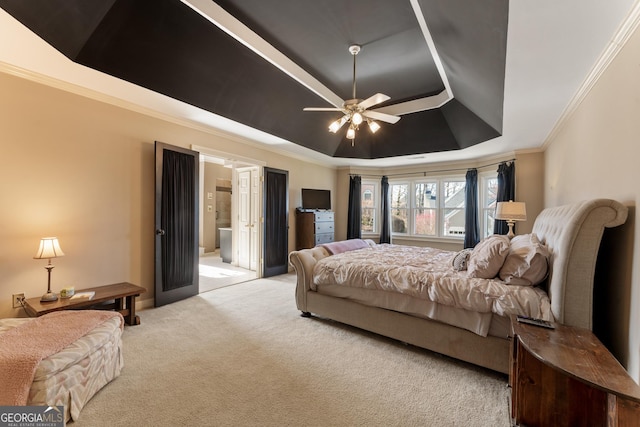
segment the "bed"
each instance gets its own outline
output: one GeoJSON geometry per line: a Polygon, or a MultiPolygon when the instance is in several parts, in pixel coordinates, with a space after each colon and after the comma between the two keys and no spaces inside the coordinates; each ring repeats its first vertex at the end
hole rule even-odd
{"type": "MultiPolygon", "coordinates": [[[[77,420],[83,407],[100,389],[120,375],[123,366],[122,343],[123,321],[122,316],[113,316],[98,324],[82,337],[65,346],[62,350],[43,359],[38,364],[26,400],[26,406],[64,406],[65,420],[77,420]]],[[[0,318],[0,336],[37,319],[38,318],[0,318]]]]}
{"type": "MultiPolygon", "coordinates": [[[[604,229],[624,224],[627,217],[627,207],[611,199],[594,199],[573,204],[545,209],[535,220],[533,230],[526,238],[536,238],[542,246],[547,264],[544,280],[535,287],[516,282],[508,284],[498,276],[487,280],[481,286],[475,278],[468,280],[474,283],[471,293],[455,294],[456,281],[471,272],[458,270],[453,261],[463,253],[435,251],[435,256],[447,261],[449,270],[444,290],[431,301],[418,298],[415,290],[409,291],[409,298],[397,295],[393,288],[409,287],[408,282],[425,283],[413,276],[420,267],[413,264],[411,257],[424,258],[423,248],[399,247],[395,245],[377,245],[369,240],[355,245],[349,241],[291,252],[288,258],[297,275],[296,303],[303,316],[328,318],[500,372],[508,373],[509,343],[509,314],[526,314],[577,327],[592,328],[593,283],[597,256],[604,229]],[[387,285],[378,273],[375,280],[361,271],[356,274],[351,267],[359,257],[364,263],[375,252],[385,251],[400,250],[396,257],[408,259],[403,267],[389,267],[386,276],[394,275],[405,278],[387,285]],[[537,305],[519,300],[502,301],[508,298],[495,293],[506,288],[510,294],[517,288],[527,288],[525,294],[537,293],[537,305]],[[464,305],[467,299],[485,300],[485,308],[477,312],[464,305]],[[378,294],[373,300],[368,294],[378,294]],[[356,249],[351,246],[367,246],[356,249]]],[[[435,293],[429,284],[426,294],[435,293]]],[[[371,265],[364,270],[375,268],[371,265]]]]}

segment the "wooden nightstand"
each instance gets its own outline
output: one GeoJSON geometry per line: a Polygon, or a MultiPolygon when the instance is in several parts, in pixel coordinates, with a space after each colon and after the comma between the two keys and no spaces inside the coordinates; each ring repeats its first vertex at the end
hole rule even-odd
{"type": "Polygon", "coordinates": [[[557,323],[554,330],[517,322],[514,315],[512,319],[513,342],[510,360],[511,364],[509,382],[512,389],[512,416],[515,425],[539,426],[640,426],[640,388],[592,332],[586,329],[564,326],[557,323]]]}
{"type": "Polygon", "coordinates": [[[78,309],[112,309],[121,313],[128,325],[140,325],[140,318],[135,313],[135,298],[146,291],[146,289],[129,283],[118,283],[109,285],[85,289],[77,290],[76,293],[85,292],[95,292],[93,299],[66,299],[58,298],[58,300],[51,302],[41,302],[40,297],[32,298],[25,300],[25,309],[29,315],[38,317],[54,311],[78,309]],[[109,304],[110,300],[114,303],[109,304]]]}

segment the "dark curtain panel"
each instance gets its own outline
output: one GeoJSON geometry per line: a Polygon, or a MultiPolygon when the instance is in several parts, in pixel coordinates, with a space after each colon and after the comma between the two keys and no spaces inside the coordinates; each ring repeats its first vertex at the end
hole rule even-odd
{"type": "Polygon", "coordinates": [[[473,248],[478,243],[480,239],[478,215],[478,192],[477,169],[469,169],[466,174],[465,199],[465,229],[464,248],[473,248]]]}
{"type": "Polygon", "coordinates": [[[348,214],[347,235],[347,239],[361,238],[361,176],[350,176],[349,199],[348,214]]]}
{"type": "Polygon", "coordinates": [[[196,214],[195,210],[194,191],[195,161],[193,156],[169,150],[163,150],[163,156],[164,168],[162,177],[164,194],[161,203],[162,214],[161,218],[162,228],[165,232],[162,244],[163,287],[165,291],[192,285],[194,278],[194,266],[196,254],[194,250],[196,232],[193,219],[196,214]]]}
{"type": "Polygon", "coordinates": [[[381,224],[380,243],[391,243],[390,217],[389,192],[389,185],[387,176],[383,176],[381,182],[381,224]]]}
{"type": "Polygon", "coordinates": [[[269,172],[266,177],[267,183],[265,191],[265,210],[267,219],[265,222],[265,240],[267,243],[264,254],[265,262],[267,268],[280,266],[284,266],[284,273],[288,264],[288,175],[284,173],[275,173],[269,172]]]}
{"type": "MultiPolygon", "coordinates": [[[[508,163],[504,162],[499,165],[497,173],[498,186],[497,190],[496,201],[501,202],[515,200],[515,162],[508,163]]],[[[495,220],[494,227],[494,234],[499,234],[506,235],[508,232],[508,225],[505,220],[495,220]]]]}

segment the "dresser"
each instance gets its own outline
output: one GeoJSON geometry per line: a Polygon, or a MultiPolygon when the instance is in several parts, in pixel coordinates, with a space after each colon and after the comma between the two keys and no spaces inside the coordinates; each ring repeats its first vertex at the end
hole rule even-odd
{"type": "Polygon", "coordinates": [[[296,209],[296,248],[297,250],[315,247],[317,245],[334,241],[334,211],[328,211],[296,209]]]}

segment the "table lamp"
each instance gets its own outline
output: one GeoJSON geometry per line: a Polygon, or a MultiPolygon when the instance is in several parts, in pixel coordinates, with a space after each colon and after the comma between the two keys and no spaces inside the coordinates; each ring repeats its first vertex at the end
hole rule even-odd
{"type": "Polygon", "coordinates": [[[495,219],[502,220],[506,220],[509,227],[509,230],[507,236],[510,239],[514,237],[513,227],[516,221],[524,221],[527,219],[526,210],[526,206],[524,202],[518,202],[510,201],[508,202],[498,202],[496,208],[495,219]]]}
{"type": "Polygon", "coordinates": [[[41,239],[39,249],[33,259],[48,259],[48,263],[45,267],[48,272],[48,286],[47,291],[41,298],[41,302],[55,301],[58,299],[57,295],[51,291],[51,271],[54,267],[51,263],[51,259],[56,257],[65,256],[61,249],[57,237],[46,237],[41,239]]]}

